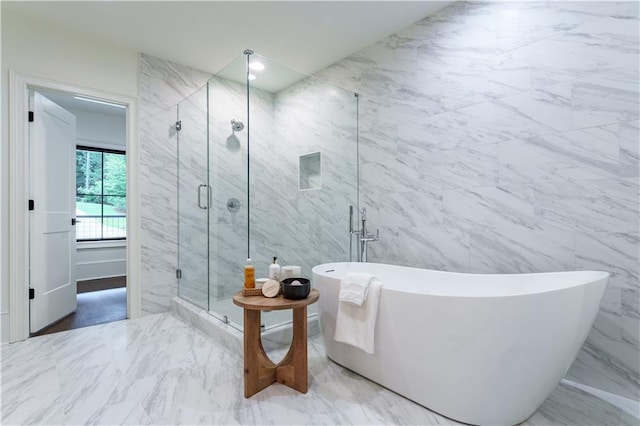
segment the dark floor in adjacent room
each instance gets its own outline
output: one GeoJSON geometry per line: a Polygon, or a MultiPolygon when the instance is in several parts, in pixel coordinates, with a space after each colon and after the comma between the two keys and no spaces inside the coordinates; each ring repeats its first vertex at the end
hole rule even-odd
{"type": "Polygon", "coordinates": [[[117,285],[125,278],[120,276],[120,280],[113,279],[109,282],[98,282],[106,280],[91,280],[95,283],[83,282],[86,284],[81,287],[108,288],[103,290],[85,292],[77,294],[77,308],[75,312],[55,323],[34,334],[34,336],[39,336],[74,329],[115,321],[126,319],[126,287],[109,288],[107,287],[117,285]]]}
{"type": "Polygon", "coordinates": [[[77,293],[83,293],[96,291],[101,290],[117,288],[126,287],[126,276],[120,276],[116,277],[113,277],[97,279],[78,281],[77,284],[77,293]]]}

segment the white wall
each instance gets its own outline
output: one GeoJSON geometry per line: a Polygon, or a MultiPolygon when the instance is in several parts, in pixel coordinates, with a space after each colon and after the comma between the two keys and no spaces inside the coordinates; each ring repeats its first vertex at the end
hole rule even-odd
{"type": "Polygon", "coordinates": [[[118,150],[126,150],[126,118],[123,116],[112,115],[67,108],[72,113],[76,116],[76,133],[77,145],[118,150]]]}
{"type": "Polygon", "coordinates": [[[1,56],[2,120],[0,160],[1,225],[0,229],[1,253],[1,293],[2,333],[0,339],[5,342],[8,338],[8,264],[9,260],[8,239],[8,196],[9,181],[8,158],[8,70],[84,87],[115,93],[137,98],[137,78],[138,56],[137,52],[115,46],[87,36],[79,36],[64,29],[28,19],[3,10],[1,18],[1,56]]]}
{"type": "Polygon", "coordinates": [[[126,242],[120,241],[103,241],[79,242],[77,245],[77,253],[76,262],[77,266],[76,277],[78,281],[93,279],[105,278],[126,275],[126,242]]]}

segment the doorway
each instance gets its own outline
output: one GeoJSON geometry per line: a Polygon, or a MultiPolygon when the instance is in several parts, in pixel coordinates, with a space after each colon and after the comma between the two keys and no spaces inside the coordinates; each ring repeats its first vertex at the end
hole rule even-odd
{"type": "Polygon", "coordinates": [[[126,149],[126,239],[125,246],[126,304],[127,319],[141,317],[140,258],[140,229],[139,194],[139,153],[137,127],[137,102],[135,98],[21,74],[9,71],[9,163],[10,167],[9,216],[9,342],[27,339],[30,334],[30,261],[31,244],[29,244],[30,197],[30,155],[28,147],[30,126],[29,119],[29,95],[31,91],[40,91],[90,99],[96,101],[120,105],[125,107],[126,149]]]}
{"type": "Polygon", "coordinates": [[[29,251],[30,289],[30,334],[34,336],[126,319],[126,178],[126,107],[120,104],[71,94],[38,89],[30,91],[30,117],[29,148],[30,200],[37,200],[30,208],[30,247],[29,251]],[[60,226],[43,234],[38,218],[62,215],[60,226]],[[72,233],[69,245],[66,241],[68,228],[72,233]],[[70,205],[68,209],[62,199],[68,199],[70,205]],[[51,211],[52,198],[57,208],[51,211]]]}

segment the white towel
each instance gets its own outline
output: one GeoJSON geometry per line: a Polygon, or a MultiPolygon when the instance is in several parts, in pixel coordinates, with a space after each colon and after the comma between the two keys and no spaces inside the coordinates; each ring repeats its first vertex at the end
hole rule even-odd
{"type": "Polygon", "coordinates": [[[366,299],[368,290],[371,282],[375,277],[373,274],[365,273],[348,273],[342,280],[340,284],[340,289],[339,298],[340,302],[347,302],[359,306],[363,304],[366,299]]]}
{"type": "Polygon", "coordinates": [[[361,306],[357,306],[347,302],[339,302],[334,339],[334,340],[354,346],[370,354],[374,353],[374,345],[375,327],[382,282],[377,279],[373,279],[370,285],[367,298],[361,306]]]}

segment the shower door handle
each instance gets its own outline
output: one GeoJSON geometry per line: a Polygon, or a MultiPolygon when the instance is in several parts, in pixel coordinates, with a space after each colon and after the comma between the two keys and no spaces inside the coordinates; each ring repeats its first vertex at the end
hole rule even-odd
{"type": "Polygon", "coordinates": [[[209,209],[212,207],[212,190],[210,185],[207,185],[207,190],[208,188],[207,195],[207,205],[209,209]]]}
{"type": "Polygon", "coordinates": [[[201,209],[207,209],[207,207],[206,205],[202,205],[201,194],[201,190],[202,188],[206,188],[208,186],[205,184],[200,184],[198,185],[197,194],[197,199],[198,207],[201,209]]]}

